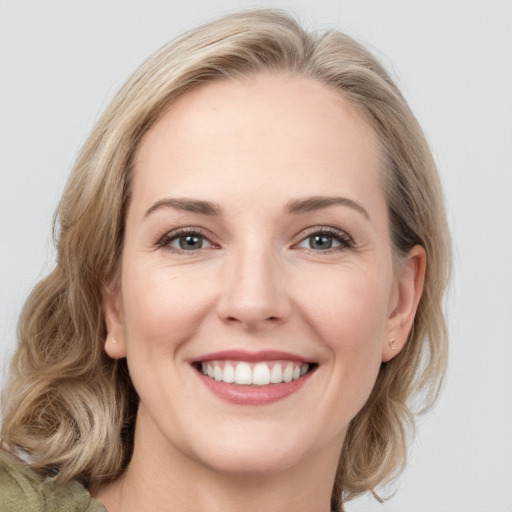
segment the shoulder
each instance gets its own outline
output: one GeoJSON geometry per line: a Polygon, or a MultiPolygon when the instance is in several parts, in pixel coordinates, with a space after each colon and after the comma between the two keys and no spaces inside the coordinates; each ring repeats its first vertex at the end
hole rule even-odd
{"type": "Polygon", "coordinates": [[[106,510],[98,500],[93,499],[85,488],[77,482],[59,483],[49,478],[43,480],[31,469],[13,457],[0,450],[0,512],[106,512],[106,510]]]}

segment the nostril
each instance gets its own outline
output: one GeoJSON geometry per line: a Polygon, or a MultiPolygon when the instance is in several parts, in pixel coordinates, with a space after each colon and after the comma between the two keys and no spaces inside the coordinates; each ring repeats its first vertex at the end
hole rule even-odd
{"type": "MultiPolygon", "coordinates": [[[[233,316],[230,316],[225,319],[228,321],[237,322],[241,322],[242,320],[233,316]]],[[[266,320],[271,321],[278,321],[279,319],[279,318],[275,316],[271,316],[267,318],[266,319],[266,320]]]]}
{"type": "Polygon", "coordinates": [[[234,316],[227,316],[223,321],[233,326],[238,325],[244,326],[246,328],[251,330],[258,327],[271,326],[276,326],[280,323],[281,319],[279,316],[269,316],[267,317],[263,316],[259,319],[241,315],[240,317],[234,316]]]}

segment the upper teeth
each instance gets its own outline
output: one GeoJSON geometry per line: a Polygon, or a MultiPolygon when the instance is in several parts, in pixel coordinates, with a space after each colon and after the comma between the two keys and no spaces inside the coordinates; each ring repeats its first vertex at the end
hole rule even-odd
{"type": "Polygon", "coordinates": [[[242,385],[257,385],[261,386],[270,384],[274,384],[296,380],[308,372],[309,365],[305,363],[286,361],[279,361],[251,363],[239,361],[209,361],[202,363],[201,369],[203,374],[213,379],[227,383],[234,383],[242,385]]]}

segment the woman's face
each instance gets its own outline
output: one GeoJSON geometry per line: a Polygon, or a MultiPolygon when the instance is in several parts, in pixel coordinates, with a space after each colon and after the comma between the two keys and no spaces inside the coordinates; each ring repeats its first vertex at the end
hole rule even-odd
{"type": "Polygon", "coordinates": [[[180,99],[145,136],[136,154],[130,204],[128,209],[120,280],[116,292],[106,293],[107,351],[112,357],[126,357],[132,379],[140,398],[136,436],[156,457],[182,456],[202,466],[221,471],[277,471],[326,459],[335,465],[348,424],[369,397],[382,361],[391,358],[404,344],[418,298],[417,259],[398,278],[393,271],[386,202],[380,178],[381,153],[374,132],[353,107],[337,93],[315,81],[297,76],[263,75],[244,83],[221,81],[202,86],[180,99]],[[394,352],[388,342],[395,337],[394,352]]]}

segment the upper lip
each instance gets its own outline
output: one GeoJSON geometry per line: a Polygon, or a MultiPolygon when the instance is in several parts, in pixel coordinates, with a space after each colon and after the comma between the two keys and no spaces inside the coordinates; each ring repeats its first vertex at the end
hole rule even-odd
{"type": "Polygon", "coordinates": [[[244,361],[248,362],[269,361],[284,360],[302,362],[309,362],[308,359],[292,353],[271,350],[259,351],[252,351],[238,350],[227,350],[205,354],[197,358],[194,358],[193,363],[204,362],[216,360],[244,361]]]}

